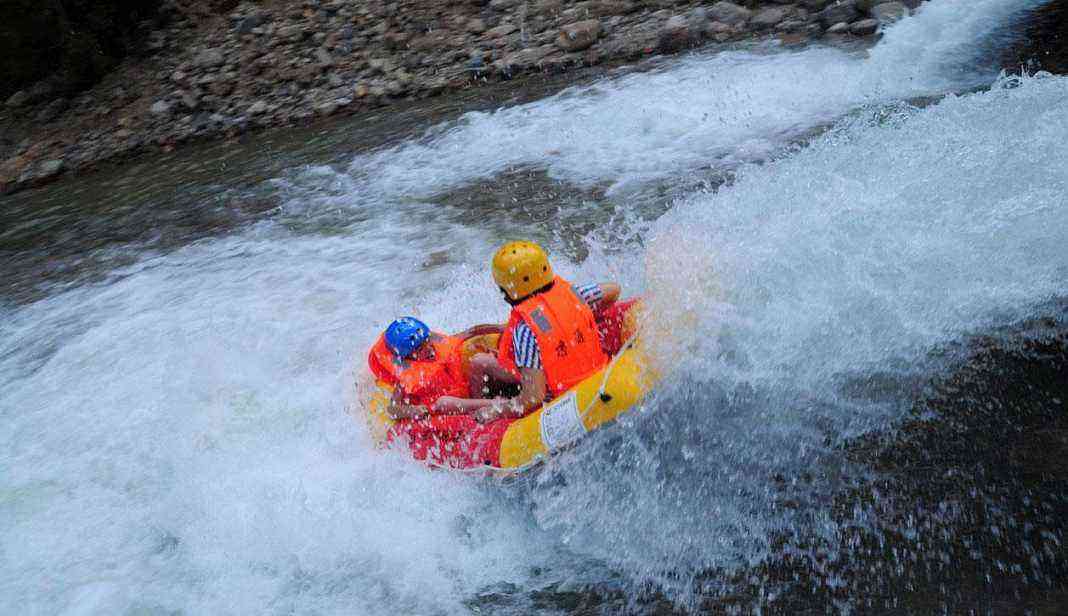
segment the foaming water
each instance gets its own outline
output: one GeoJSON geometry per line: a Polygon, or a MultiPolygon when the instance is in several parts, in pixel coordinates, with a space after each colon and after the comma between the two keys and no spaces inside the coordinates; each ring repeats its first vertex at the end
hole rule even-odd
{"type": "MultiPolygon", "coordinates": [[[[475,221],[467,224],[419,197],[496,172],[504,165],[543,164],[553,176],[580,183],[663,177],[732,156],[742,161],[779,137],[838,117],[859,105],[969,84],[985,71],[968,66],[968,44],[1012,15],[1007,2],[944,2],[893,28],[869,60],[826,49],[767,55],[740,53],[686,60],[678,67],[576,90],[536,104],[468,117],[423,139],[356,159],[351,174],[312,167],[273,182],[291,215],[115,269],[102,284],[82,286],[3,311],[0,326],[0,613],[454,613],[481,606],[485,592],[522,593],[594,582],[637,595],[651,583],[685,604],[702,572],[755,564],[768,556],[775,535],[803,532],[835,539],[826,500],[852,471],[833,448],[840,439],[891,422],[902,409],[902,392],[874,391],[880,374],[909,374],[933,344],[1014,316],[1062,290],[1066,269],[1064,213],[1067,80],[1056,78],[1004,82],[990,92],[949,98],[927,109],[857,114],[801,151],[764,166],[742,166],[734,186],[686,197],[628,252],[595,243],[581,265],[557,258],[561,273],[576,279],[614,278],[647,293],[659,319],[693,333],[687,343],[656,348],[676,369],[645,408],[511,488],[422,468],[398,454],[373,450],[361,423],[341,410],[361,411],[350,385],[376,332],[396,314],[413,313],[446,330],[504,318],[505,308],[486,279],[485,260],[501,236],[475,221]],[[927,37],[946,64],[907,61],[891,52],[927,37]],[[712,115],[663,102],[693,95],[712,115]],[[717,84],[688,88],[687,74],[717,84]],[[630,113],[652,99],[664,110],[630,113]]],[[[552,239],[551,222],[532,232],[552,239]]]]}
{"type": "Polygon", "coordinates": [[[989,92],[949,98],[926,110],[901,107],[896,114],[857,118],[838,127],[795,156],[767,165],[742,168],[737,183],[716,193],[693,195],[657,222],[647,260],[674,260],[682,271],[649,277],[646,290],[658,310],[677,320],[679,287],[709,289],[707,267],[689,271],[689,264],[713,261],[719,290],[684,307],[709,315],[679,333],[692,342],[688,348],[662,359],[676,370],[643,412],[624,421],[633,432],[598,434],[597,445],[577,450],[554,470],[562,479],[530,494],[540,523],[563,534],[571,548],[592,555],[685,598],[695,591],[695,581],[708,571],[761,562],[776,539],[815,535],[833,543],[840,530],[831,521],[831,498],[858,470],[845,463],[837,446],[844,439],[887,424],[912,401],[909,377],[937,369],[925,352],[968,333],[1025,316],[1051,298],[1064,294],[1068,264],[1066,210],[1068,139],[1068,78],[1004,79],[989,92]]]}

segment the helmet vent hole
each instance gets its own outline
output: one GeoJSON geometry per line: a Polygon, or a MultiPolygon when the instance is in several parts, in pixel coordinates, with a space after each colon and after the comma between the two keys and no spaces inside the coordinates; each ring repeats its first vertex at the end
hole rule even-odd
{"type": "Polygon", "coordinates": [[[529,282],[529,276],[524,276],[523,279],[524,282],[529,282]]]}
{"type": "Polygon", "coordinates": [[[547,266],[543,266],[542,268],[542,272],[546,272],[547,270],[547,266]]]}

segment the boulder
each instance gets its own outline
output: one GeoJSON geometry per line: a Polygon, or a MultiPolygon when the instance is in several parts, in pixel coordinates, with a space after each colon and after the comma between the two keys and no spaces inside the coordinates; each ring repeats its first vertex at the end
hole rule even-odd
{"type": "Polygon", "coordinates": [[[749,23],[758,28],[770,28],[783,21],[787,14],[786,9],[779,7],[771,7],[762,10],[752,17],[749,23]]]}
{"type": "Polygon", "coordinates": [[[852,22],[861,16],[859,11],[856,7],[854,0],[835,0],[835,2],[829,5],[817,14],[817,17],[825,27],[829,27],[834,24],[841,22],[852,22]]]}
{"type": "Polygon", "coordinates": [[[879,24],[877,20],[869,18],[852,23],[849,28],[850,33],[857,36],[865,36],[873,34],[877,31],[879,24]]]}
{"type": "Polygon", "coordinates": [[[801,0],[800,4],[805,8],[809,10],[817,11],[821,10],[834,0],[801,0]]]}
{"type": "Polygon", "coordinates": [[[870,12],[872,18],[877,20],[881,24],[885,25],[895,22],[904,17],[908,14],[908,8],[900,2],[893,1],[891,2],[885,2],[875,5],[870,12]]]}
{"type": "Polygon", "coordinates": [[[846,22],[840,22],[833,25],[826,30],[828,34],[843,34],[849,31],[850,24],[846,22]]]}
{"type": "Polygon", "coordinates": [[[750,10],[733,3],[724,1],[720,1],[712,5],[708,10],[708,14],[713,20],[732,25],[744,24],[750,20],[753,14],[750,10]]]}
{"type": "Polygon", "coordinates": [[[596,19],[591,19],[569,24],[562,27],[555,41],[557,46],[565,51],[570,52],[580,51],[588,48],[595,43],[600,36],[602,31],[600,21],[596,19]]]}

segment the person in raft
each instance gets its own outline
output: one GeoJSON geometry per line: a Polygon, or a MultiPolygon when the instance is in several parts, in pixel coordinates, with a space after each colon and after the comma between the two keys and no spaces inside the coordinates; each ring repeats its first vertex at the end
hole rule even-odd
{"type": "Polygon", "coordinates": [[[442,404],[459,412],[470,412],[481,424],[501,418],[518,418],[565,392],[607,363],[609,358],[601,346],[597,318],[619,298],[621,288],[615,283],[574,285],[554,274],[545,251],[536,243],[519,241],[506,244],[499,249],[492,260],[492,276],[512,309],[510,317],[500,337],[496,355],[485,353],[476,354],[471,361],[470,390],[484,394],[489,384],[519,384],[519,394],[513,398],[463,399],[447,396],[441,399],[442,404]]]}
{"type": "Polygon", "coordinates": [[[380,380],[392,386],[393,391],[387,412],[394,419],[415,419],[434,414],[448,415],[468,412],[465,407],[449,402],[469,397],[471,391],[478,391],[480,387],[471,388],[471,380],[464,374],[462,352],[464,343],[469,337],[502,332],[502,326],[491,324],[477,325],[453,336],[431,331],[425,323],[412,317],[403,317],[392,322],[371,349],[368,360],[372,373],[380,380]]]}

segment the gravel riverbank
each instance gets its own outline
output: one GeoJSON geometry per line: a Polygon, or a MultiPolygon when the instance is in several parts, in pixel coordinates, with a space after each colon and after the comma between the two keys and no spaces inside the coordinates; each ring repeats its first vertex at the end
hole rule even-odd
{"type": "Polygon", "coordinates": [[[237,138],[253,129],[307,124],[332,115],[355,115],[399,102],[417,100],[527,75],[564,73],[595,65],[627,62],[650,56],[762,37],[777,37],[789,45],[825,37],[862,37],[876,35],[880,26],[907,15],[920,1],[812,0],[731,3],[694,0],[504,0],[449,2],[418,0],[319,0],[218,3],[173,0],[164,4],[139,53],[131,56],[95,86],[73,97],[59,96],[47,79],[15,93],[0,108],[0,195],[47,183],[67,174],[89,171],[102,161],[129,158],[143,152],[169,150],[194,141],[237,138]]]}

